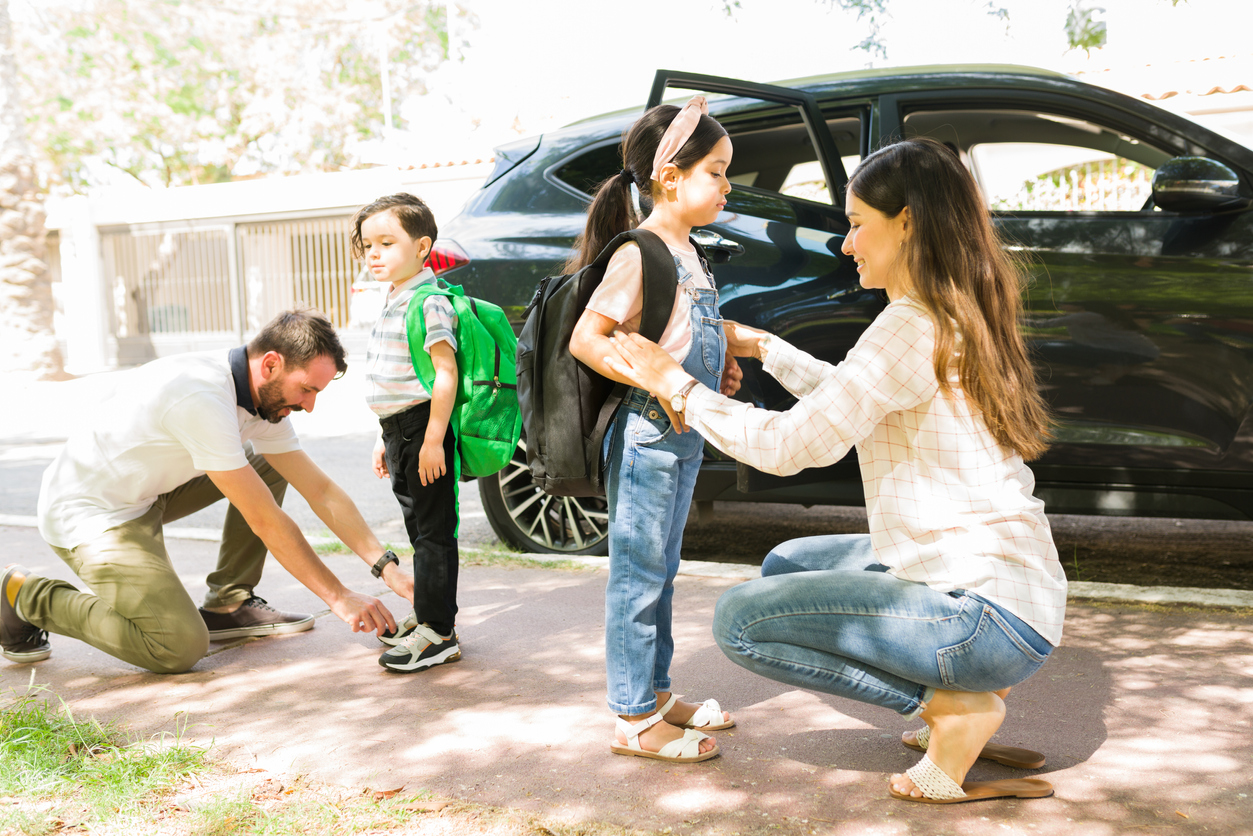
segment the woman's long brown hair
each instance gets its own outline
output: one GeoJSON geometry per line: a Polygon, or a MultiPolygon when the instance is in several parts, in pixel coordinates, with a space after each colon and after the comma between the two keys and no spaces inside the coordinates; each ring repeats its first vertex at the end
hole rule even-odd
{"type": "Polygon", "coordinates": [[[864,159],[850,178],[848,189],[870,207],[893,219],[908,206],[908,227],[903,256],[911,278],[907,294],[927,310],[936,324],[935,373],[941,390],[951,394],[950,365],[955,361],[962,391],[981,411],[983,419],[1000,446],[1030,461],[1044,454],[1050,434],[1047,408],[1036,386],[1034,374],[1019,327],[1022,314],[1023,273],[1002,248],[976,183],[952,150],[928,138],[913,138],[887,145],[864,159]]]}

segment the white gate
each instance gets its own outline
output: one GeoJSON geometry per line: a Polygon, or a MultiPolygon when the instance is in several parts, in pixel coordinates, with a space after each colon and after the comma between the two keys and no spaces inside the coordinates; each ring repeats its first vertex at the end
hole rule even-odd
{"type": "Polygon", "coordinates": [[[348,324],[350,290],[358,267],[349,253],[349,216],[341,216],[196,226],[149,225],[101,230],[103,264],[112,299],[111,331],[116,340],[118,364],[129,365],[177,352],[240,345],[281,310],[307,306],[322,311],[341,330],[348,324]]]}

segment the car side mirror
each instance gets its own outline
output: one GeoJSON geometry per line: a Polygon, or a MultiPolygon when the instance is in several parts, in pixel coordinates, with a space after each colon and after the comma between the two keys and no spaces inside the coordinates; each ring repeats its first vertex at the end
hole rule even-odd
{"type": "Polygon", "coordinates": [[[1186,156],[1170,159],[1156,170],[1152,183],[1153,203],[1163,210],[1181,212],[1208,212],[1225,211],[1247,208],[1253,201],[1239,194],[1239,175],[1220,161],[1202,157],[1186,156]]]}
{"type": "Polygon", "coordinates": [[[724,237],[713,231],[704,229],[695,229],[690,236],[705,250],[711,262],[715,264],[723,264],[728,262],[731,257],[744,254],[744,247],[739,243],[724,237]]]}

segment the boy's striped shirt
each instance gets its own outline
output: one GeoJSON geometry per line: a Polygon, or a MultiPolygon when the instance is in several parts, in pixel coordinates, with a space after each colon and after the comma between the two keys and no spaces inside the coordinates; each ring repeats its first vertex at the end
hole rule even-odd
{"type": "MultiPolygon", "coordinates": [[[[367,404],[379,419],[388,417],[431,399],[431,394],[416,376],[410,353],[405,321],[409,302],[419,285],[436,282],[436,275],[428,268],[424,268],[420,273],[392,288],[387,297],[383,310],[370,335],[366,358],[367,404]]],[[[445,341],[457,351],[456,337],[457,317],[448,298],[441,296],[430,296],[423,305],[427,334],[423,350],[429,351],[430,347],[440,341],[445,341]]]]}

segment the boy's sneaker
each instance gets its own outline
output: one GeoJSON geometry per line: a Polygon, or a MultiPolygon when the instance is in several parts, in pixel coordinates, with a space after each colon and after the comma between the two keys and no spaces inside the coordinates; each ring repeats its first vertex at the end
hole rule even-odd
{"type": "Polygon", "coordinates": [[[246,637],[259,637],[302,632],[312,629],[314,625],[314,615],[303,613],[287,613],[276,610],[263,599],[254,595],[243,603],[238,609],[230,613],[216,613],[200,608],[200,613],[207,627],[210,641],[218,641],[246,637]]]}
{"type": "Polygon", "coordinates": [[[42,661],[52,655],[47,632],[18,617],[15,606],[17,594],[30,571],[23,567],[13,564],[6,568],[0,581],[0,651],[4,657],[14,662],[23,663],[42,661]]]}
{"type": "Polygon", "coordinates": [[[415,613],[411,610],[406,617],[397,623],[397,629],[394,633],[389,633],[378,636],[380,642],[392,647],[396,647],[405,641],[411,634],[418,624],[415,613]]]}
{"type": "Polygon", "coordinates": [[[455,630],[451,635],[444,637],[437,634],[425,624],[417,624],[407,638],[394,648],[383,653],[379,658],[379,664],[389,670],[403,673],[416,672],[432,666],[459,660],[461,655],[455,630]]]}

